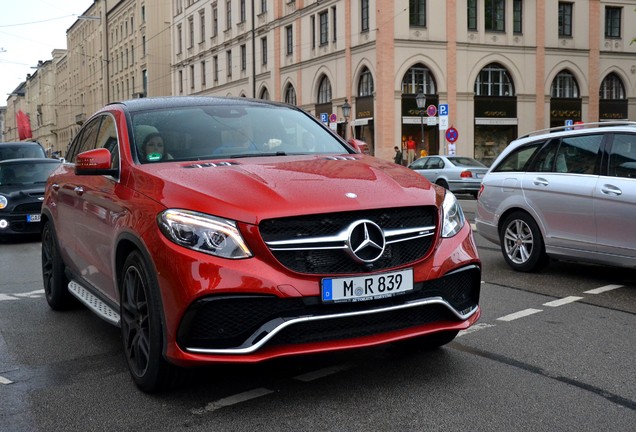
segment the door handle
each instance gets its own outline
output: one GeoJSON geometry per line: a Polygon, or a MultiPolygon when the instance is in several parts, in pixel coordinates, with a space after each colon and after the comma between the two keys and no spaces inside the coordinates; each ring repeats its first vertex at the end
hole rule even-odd
{"type": "Polygon", "coordinates": [[[60,189],[60,185],[56,183],[52,183],[54,184],[51,184],[51,188],[55,191],[58,191],[60,189]]]}
{"type": "Polygon", "coordinates": [[[622,195],[622,190],[614,185],[606,184],[601,187],[601,192],[604,194],[609,195],[613,195],[618,196],[622,195]]]}
{"type": "Polygon", "coordinates": [[[78,186],[74,188],[74,192],[78,195],[82,195],[84,193],[84,189],[80,186],[78,186]]]}
{"type": "Polygon", "coordinates": [[[540,185],[544,186],[548,186],[549,183],[546,178],[538,177],[534,179],[533,183],[538,186],[540,185]]]}

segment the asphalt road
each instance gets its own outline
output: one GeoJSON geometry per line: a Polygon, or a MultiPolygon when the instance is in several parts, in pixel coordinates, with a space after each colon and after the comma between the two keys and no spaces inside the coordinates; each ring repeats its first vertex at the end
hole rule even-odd
{"type": "MultiPolygon", "coordinates": [[[[151,396],[139,392],[131,382],[121,353],[119,331],[82,308],[61,314],[48,309],[41,286],[39,241],[0,243],[0,431],[253,431],[442,431],[457,430],[486,431],[634,431],[636,427],[636,283],[633,272],[568,263],[554,262],[543,273],[534,275],[517,274],[506,267],[497,247],[476,236],[484,268],[481,303],[484,312],[478,324],[442,349],[430,352],[394,345],[327,355],[306,356],[246,366],[221,365],[194,370],[184,385],[170,392],[151,396]]],[[[461,202],[470,220],[474,201],[467,199],[461,202]]]]}

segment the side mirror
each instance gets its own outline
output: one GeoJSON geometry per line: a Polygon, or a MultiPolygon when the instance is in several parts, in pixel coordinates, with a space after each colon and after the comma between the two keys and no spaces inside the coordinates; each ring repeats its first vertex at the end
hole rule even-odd
{"type": "Polygon", "coordinates": [[[77,155],[75,166],[75,175],[116,175],[118,170],[114,169],[111,169],[111,152],[104,148],[100,148],[98,149],[90,150],[77,155]]]}

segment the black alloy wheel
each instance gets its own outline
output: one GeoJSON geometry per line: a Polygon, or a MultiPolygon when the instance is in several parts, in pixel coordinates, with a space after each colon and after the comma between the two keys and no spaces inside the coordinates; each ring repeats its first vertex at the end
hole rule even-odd
{"type": "Polygon", "coordinates": [[[160,305],[158,288],[154,278],[151,278],[144,260],[140,253],[135,251],[128,256],[123,267],[120,279],[121,301],[121,331],[125,357],[133,380],[140,389],[146,392],[152,392],[166,388],[173,383],[172,379],[174,367],[166,362],[163,356],[163,334],[160,311],[160,305]]]}
{"type": "Polygon", "coordinates": [[[69,282],[64,273],[64,264],[61,258],[59,248],[51,221],[46,221],[42,229],[41,248],[41,252],[42,274],[45,297],[52,310],[63,310],[68,309],[78,304],[78,301],[72,296],[68,290],[68,284],[69,282]]]}

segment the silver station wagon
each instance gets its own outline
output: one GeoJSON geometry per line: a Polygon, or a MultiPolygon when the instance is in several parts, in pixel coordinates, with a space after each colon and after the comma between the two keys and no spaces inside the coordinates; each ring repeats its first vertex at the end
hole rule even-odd
{"type": "Polygon", "coordinates": [[[574,128],[557,128],[536,132],[513,141],[497,158],[483,180],[477,203],[476,225],[478,233],[485,238],[500,245],[505,260],[514,270],[527,272],[538,271],[548,264],[550,258],[632,268],[636,268],[636,122],[604,122],[578,125],[574,128]]]}

